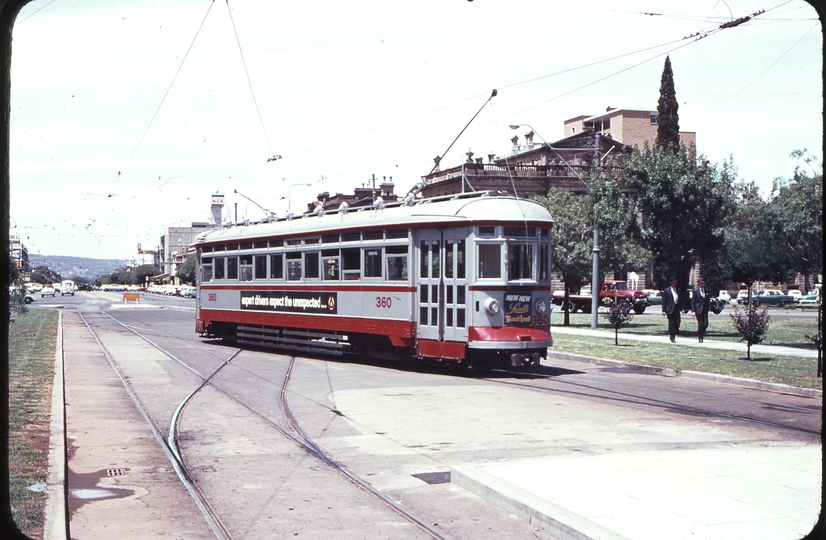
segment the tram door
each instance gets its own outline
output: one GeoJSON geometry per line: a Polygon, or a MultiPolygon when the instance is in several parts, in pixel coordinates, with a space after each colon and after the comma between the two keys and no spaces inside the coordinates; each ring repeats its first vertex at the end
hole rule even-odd
{"type": "Polygon", "coordinates": [[[467,270],[466,266],[469,228],[450,228],[446,229],[423,229],[418,231],[419,287],[418,293],[419,315],[417,330],[420,345],[419,353],[427,356],[452,359],[462,359],[467,341],[467,270]]]}

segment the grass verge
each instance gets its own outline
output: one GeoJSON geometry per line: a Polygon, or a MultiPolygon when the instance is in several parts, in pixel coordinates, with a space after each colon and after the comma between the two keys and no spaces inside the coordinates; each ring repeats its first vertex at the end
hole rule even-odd
{"type": "MultiPolygon", "coordinates": [[[[769,315],[771,320],[768,332],[762,344],[794,347],[816,351],[815,344],[804,336],[817,334],[817,319],[775,319],[770,316],[778,311],[769,309],[769,315]]],[[[720,315],[709,315],[709,326],[705,334],[708,339],[739,342],[741,338],[733,326],[730,314],[734,312],[733,308],[727,307],[720,315]]],[[[646,335],[667,335],[667,319],[663,317],[638,316],[620,330],[620,340],[623,333],[646,335]]],[[[697,337],[696,323],[690,313],[682,316],[681,335],[685,337],[697,337]]],[[[577,328],[590,328],[591,314],[570,314],[570,326],[577,328]]],[[[552,326],[562,325],[563,313],[554,311],[552,326]]],[[[600,329],[609,329],[606,319],[600,313],[599,324],[600,329]]],[[[658,314],[659,306],[652,306],[657,309],[658,314]]]]}
{"type": "Polygon", "coordinates": [[[37,490],[36,486],[45,487],[48,471],[48,456],[50,429],[50,415],[58,316],[55,310],[30,310],[23,313],[14,314],[9,325],[9,447],[8,451],[10,483],[9,490],[12,516],[19,529],[30,538],[39,539],[43,537],[45,493],[37,490]]]}
{"type": "Polygon", "coordinates": [[[557,333],[554,337],[554,344],[549,353],[566,353],[646,365],[692,371],[696,371],[790,385],[803,388],[823,389],[822,378],[817,377],[817,359],[785,356],[769,356],[752,352],[752,360],[746,360],[743,353],[705,348],[625,340],[620,333],[619,346],[614,345],[613,333],[605,338],[588,337],[557,333]]]}

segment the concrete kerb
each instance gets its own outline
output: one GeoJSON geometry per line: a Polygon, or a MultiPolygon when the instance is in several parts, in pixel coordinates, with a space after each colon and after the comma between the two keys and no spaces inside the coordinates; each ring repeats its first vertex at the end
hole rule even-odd
{"type": "Polygon", "coordinates": [[[563,507],[536,496],[525,490],[492,475],[472,465],[462,465],[451,469],[451,482],[506,510],[553,535],[565,540],[629,540],[628,538],[591,521],[563,507]]]}
{"type": "Polygon", "coordinates": [[[751,388],[799,395],[811,397],[822,397],[822,390],[803,388],[782,384],[716,374],[637,364],[608,359],[590,357],[568,353],[557,353],[549,350],[549,356],[610,366],[621,367],[626,369],[673,377],[684,377],[730,384],[734,384],[751,388]]]}
{"type": "Polygon", "coordinates": [[[55,357],[53,388],[52,392],[50,432],[46,494],[47,498],[45,511],[44,534],[44,540],[65,540],[67,536],[66,462],[64,401],[63,336],[62,326],[63,318],[63,311],[58,311],[58,322],[55,357]]]}

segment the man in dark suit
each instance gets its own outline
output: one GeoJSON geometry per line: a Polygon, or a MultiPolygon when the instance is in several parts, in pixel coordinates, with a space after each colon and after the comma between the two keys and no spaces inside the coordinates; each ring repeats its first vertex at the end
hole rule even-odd
{"type": "Polygon", "coordinates": [[[677,290],[677,286],[676,277],[672,276],[669,279],[669,287],[662,292],[662,314],[668,318],[668,330],[671,343],[675,343],[675,337],[679,332],[680,322],[681,318],[680,313],[681,298],[677,290]]]}
{"type": "Polygon", "coordinates": [[[708,316],[710,308],[710,297],[705,288],[705,282],[704,278],[700,277],[697,283],[697,287],[693,289],[691,304],[692,315],[696,319],[698,326],[698,332],[699,342],[702,344],[705,332],[708,326],[708,316]]]}

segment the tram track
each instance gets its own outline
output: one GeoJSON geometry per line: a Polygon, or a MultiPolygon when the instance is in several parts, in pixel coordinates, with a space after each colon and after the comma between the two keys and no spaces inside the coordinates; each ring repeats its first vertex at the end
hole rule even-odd
{"type": "MultiPolygon", "coordinates": [[[[667,412],[673,412],[711,418],[716,418],[787,430],[820,437],[820,431],[738,414],[731,414],[709,408],[687,405],[676,400],[664,400],[642,395],[641,391],[649,389],[645,386],[629,384],[627,381],[623,381],[621,390],[564,379],[554,376],[538,375],[537,373],[508,371],[508,373],[540,380],[551,381],[567,387],[567,389],[548,387],[534,384],[497,379],[485,379],[493,383],[527,388],[555,394],[562,394],[623,404],[630,406],[644,406],[667,412]],[[628,390],[637,390],[641,392],[633,393],[628,390]],[[607,395],[597,395],[602,392],[607,395]]],[[[775,409],[797,414],[812,414],[821,415],[821,411],[808,408],[737,396],[726,396],[716,393],[691,390],[691,395],[703,397],[735,405],[743,404],[775,409]]]]}
{"type": "Polygon", "coordinates": [[[434,527],[331,457],[301,429],[297,420],[290,410],[287,398],[290,375],[296,360],[296,356],[290,356],[288,366],[280,386],[279,405],[286,419],[286,426],[213,380],[243,349],[237,349],[206,376],[146,336],[133,325],[124,323],[99,308],[101,314],[144,341],[161,353],[201,378],[201,382],[177,405],[165,433],[142,401],[118,363],[105,346],[87,319],[80,311],[80,317],[150,428],[182,483],[193,499],[216,538],[220,540],[233,540],[233,536],[224,524],[207,496],[199,486],[193,473],[187,465],[179,443],[179,427],[186,408],[204,388],[211,387],[250,412],[314,457],[341,474],[357,487],[375,497],[393,511],[432,537],[441,540],[452,540],[449,536],[434,527]]]}

